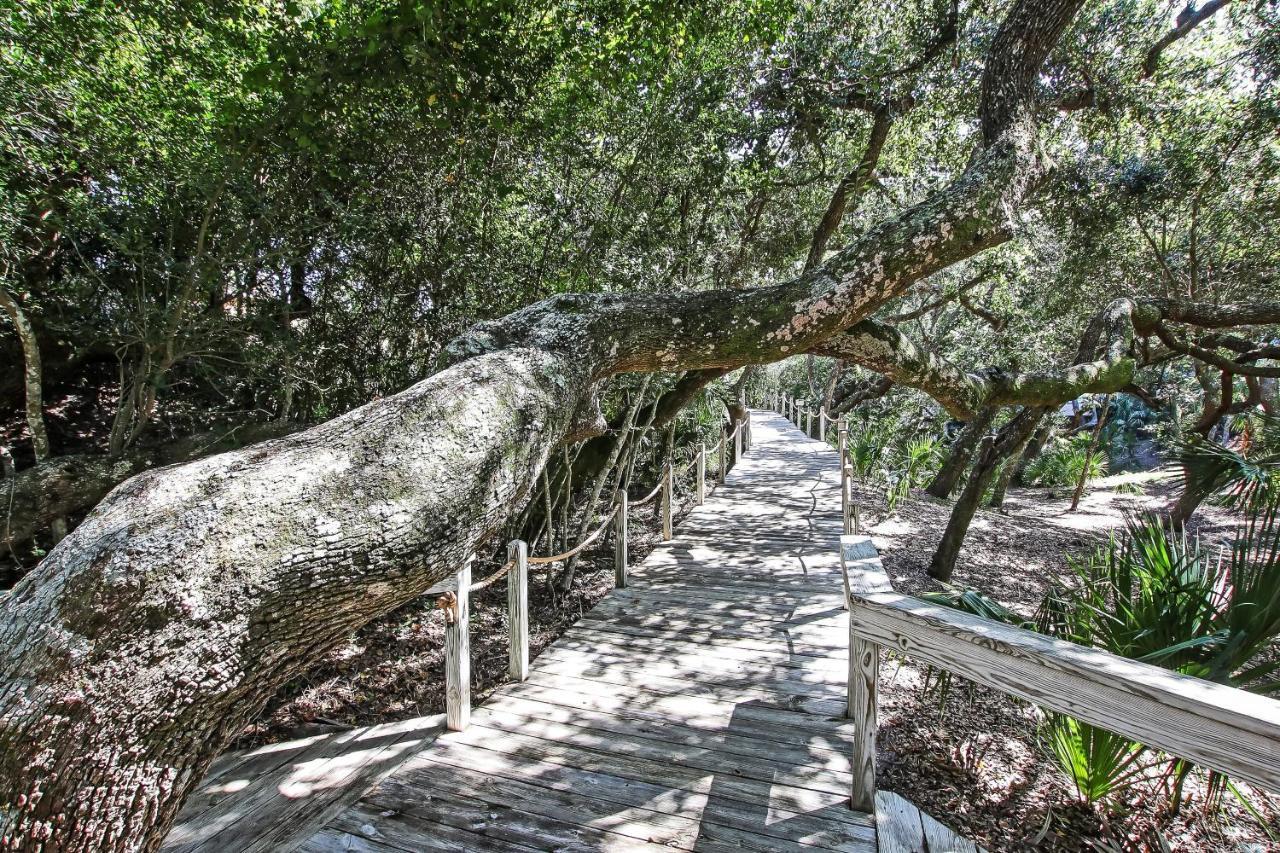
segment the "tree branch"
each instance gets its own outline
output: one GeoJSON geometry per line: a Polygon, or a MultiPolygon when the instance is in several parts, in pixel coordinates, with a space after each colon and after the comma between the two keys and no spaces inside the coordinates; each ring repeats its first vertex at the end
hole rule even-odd
{"type": "Polygon", "coordinates": [[[1127,299],[1116,300],[1098,317],[1106,335],[1102,357],[1093,359],[1097,346],[1088,342],[1091,333],[1086,333],[1079,362],[1063,369],[1009,373],[995,366],[968,373],[937,353],[921,348],[894,327],[874,320],[863,320],[843,334],[833,337],[814,349],[822,354],[839,356],[883,375],[895,382],[925,391],[959,420],[970,420],[982,409],[993,406],[1049,406],[1062,404],[1084,393],[1121,391],[1131,384],[1138,362],[1130,354],[1133,338],[1135,304],[1127,299]]]}
{"type": "Polygon", "coordinates": [[[1228,0],[1211,0],[1198,10],[1194,9],[1194,0],[1190,1],[1184,11],[1179,14],[1175,27],[1163,36],[1148,50],[1141,67],[1140,79],[1146,79],[1154,75],[1158,69],[1162,52],[1171,45],[1186,36],[1197,26],[1211,17],[1230,1],[1228,0]]]}

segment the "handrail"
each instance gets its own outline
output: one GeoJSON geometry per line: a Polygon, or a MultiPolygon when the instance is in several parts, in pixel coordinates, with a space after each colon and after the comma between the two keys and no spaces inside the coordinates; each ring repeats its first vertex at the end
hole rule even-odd
{"type": "Polygon", "coordinates": [[[527,562],[532,565],[547,564],[561,561],[576,555],[593,542],[600,536],[613,520],[621,506],[616,503],[613,509],[597,529],[573,548],[561,554],[543,557],[528,557],[527,562]]]}
{"type": "Polygon", "coordinates": [[[984,685],[1095,725],[1151,747],[1273,791],[1280,791],[1280,701],[983,618],[895,592],[869,536],[841,536],[841,566],[851,623],[850,713],[871,717],[861,721],[872,734],[869,756],[856,756],[855,793],[867,784],[867,764],[874,773],[874,682],[867,687],[866,648],[860,649],[861,664],[856,675],[852,644],[861,642],[874,653],[879,644],[984,685]],[[855,679],[859,701],[854,702],[855,679]]]}
{"type": "Polygon", "coordinates": [[[653,500],[662,490],[665,484],[665,476],[666,466],[664,463],[663,470],[663,477],[650,493],[641,499],[628,502],[632,507],[644,505],[653,500]]]}
{"type": "MultiPolygon", "coordinates": [[[[516,540],[509,543],[507,561],[493,573],[476,583],[469,582],[474,555],[467,557],[453,576],[429,589],[426,593],[440,595],[436,606],[445,611],[446,683],[446,725],[452,731],[461,731],[469,725],[470,695],[470,658],[469,635],[470,594],[488,587],[504,577],[508,577],[509,676],[516,681],[525,681],[529,672],[529,637],[528,574],[531,566],[548,565],[574,557],[598,540],[611,524],[616,524],[615,545],[615,583],[618,588],[627,587],[628,543],[628,518],[630,506],[643,506],[663,494],[661,513],[664,541],[673,538],[672,522],[676,469],[669,458],[663,465],[659,482],[649,494],[637,501],[630,501],[624,488],[616,490],[613,508],[595,529],[570,550],[546,557],[530,557],[526,541],[516,540]]],[[[682,476],[693,465],[697,465],[696,503],[702,504],[704,496],[706,449],[702,444],[694,459],[680,469],[682,476]]],[[[720,477],[724,472],[725,429],[721,429],[720,477]]],[[[736,437],[745,423],[750,441],[749,418],[738,425],[731,437],[736,437]]]]}

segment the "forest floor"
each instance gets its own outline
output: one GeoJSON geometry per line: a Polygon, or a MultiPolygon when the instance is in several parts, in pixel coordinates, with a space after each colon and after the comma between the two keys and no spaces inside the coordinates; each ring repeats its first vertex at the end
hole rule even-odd
{"type": "MultiPolygon", "coordinates": [[[[992,850],[1160,850],[1154,829],[1171,851],[1256,851],[1277,849],[1259,822],[1228,793],[1218,811],[1206,812],[1204,780],[1196,776],[1188,785],[1189,798],[1175,815],[1155,780],[1132,788],[1110,812],[1080,804],[1068,780],[1058,770],[1040,734],[1041,712],[998,693],[957,681],[944,696],[926,686],[926,671],[907,660],[892,657],[881,670],[880,786],[904,794],[929,813],[992,850]]],[[[239,746],[282,740],[329,729],[378,723],[443,711],[443,619],[426,596],[374,621],[308,674],[287,687],[240,739],[239,746]]],[[[1176,488],[1172,475],[1156,471],[1098,479],[1075,513],[1068,512],[1069,490],[1011,489],[1003,513],[983,511],[974,520],[953,579],[956,585],[977,588],[1027,616],[1033,615],[1046,589],[1071,575],[1066,556],[1085,558],[1132,512],[1164,505],[1176,488]]],[[[926,574],[929,559],[948,518],[949,505],[918,492],[887,515],[878,489],[859,486],[857,498],[863,518],[898,589],[909,593],[939,588],[926,574]]],[[[531,653],[537,655],[613,587],[612,550],[578,567],[571,589],[553,604],[544,572],[530,576],[531,653]]],[[[497,584],[472,598],[473,701],[478,703],[506,680],[505,585],[497,584]]],[[[647,514],[632,521],[632,555],[637,563],[659,540],[656,521],[647,514]]],[[[1224,513],[1206,507],[1192,525],[1207,545],[1219,540],[1232,528],[1224,513]]],[[[1275,799],[1244,789],[1280,838],[1280,814],[1275,799]]],[[[492,568],[476,565],[475,577],[483,577],[492,568]]]]}

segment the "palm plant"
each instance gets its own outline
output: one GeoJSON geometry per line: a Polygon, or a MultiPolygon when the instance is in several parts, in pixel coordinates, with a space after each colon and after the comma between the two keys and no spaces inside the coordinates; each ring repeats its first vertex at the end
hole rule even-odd
{"type": "Polygon", "coordinates": [[[1175,442],[1176,457],[1182,468],[1185,490],[1197,494],[1216,494],[1220,503],[1236,509],[1255,508],[1280,501],[1280,418],[1249,413],[1239,417],[1234,425],[1240,437],[1234,446],[1223,445],[1194,434],[1175,442]]]}
{"type": "MultiPolygon", "coordinates": [[[[1280,509],[1274,504],[1252,506],[1246,513],[1244,527],[1226,552],[1212,556],[1184,532],[1148,514],[1129,521],[1123,535],[1082,563],[1073,564],[1078,583],[1068,591],[1054,591],[1043,603],[1038,624],[1045,633],[1202,678],[1267,695],[1280,694],[1279,663],[1269,652],[1280,633],[1280,509]]],[[[1050,715],[1052,751],[1087,801],[1128,785],[1146,748],[1136,744],[1123,748],[1124,739],[1076,721],[1065,723],[1060,715],[1050,715]]],[[[1169,764],[1175,802],[1192,766],[1176,758],[1169,764]]],[[[1228,781],[1214,776],[1210,787],[1219,794],[1228,781]]]]}
{"type": "Polygon", "coordinates": [[[855,431],[850,432],[847,441],[847,456],[855,476],[862,480],[868,479],[879,465],[889,445],[889,433],[882,423],[870,423],[855,431]]]}
{"type": "Polygon", "coordinates": [[[1049,714],[1047,727],[1049,747],[1060,767],[1072,781],[1081,799],[1090,804],[1109,799],[1139,780],[1147,767],[1139,762],[1146,748],[1124,737],[1063,714],[1049,714]]]}
{"type": "Polygon", "coordinates": [[[892,513],[900,502],[910,494],[911,489],[922,486],[932,475],[940,460],[941,454],[941,444],[936,437],[929,436],[916,438],[910,441],[899,451],[893,454],[885,471],[886,489],[886,504],[888,512],[892,513]]]}
{"type": "Polygon", "coordinates": [[[1086,481],[1105,475],[1107,468],[1107,457],[1103,454],[1088,454],[1089,435],[1078,435],[1071,437],[1055,439],[1027,468],[1025,476],[1027,484],[1054,487],[1071,485],[1079,481],[1082,472],[1087,471],[1086,481]]]}
{"type": "MultiPolygon", "coordinates": [[[[1226,550],[1213,555],[1185,532],[1150,514],[1132,517],[1119,535],[1084,561],[1071,561],[1075,583],[1048,591],[1033,624],[1041,633],[1264,695],[1280,695],[1280,660],[1272,653],[1280,630],[1280,503],[1249,502],[1241,531],[1226,550]]],[[[1049,713],[1046,729],[1048,748],[1086,803],[1106,800],[1144,776],[1147,747],[1063,714],[1049,713]]],[[[1014,613],[974,590],[949,590],[924,596],[929,600],[1020,627],[1033,627],[1014,613]]],[[[1176,758],[1168,764],[1175,802],[1192,766],[1176,758]]],[[[1211,798],[1228,789],[1245,801],[1229,780],[1213,774],[1210,780],[1211,798]]]]}

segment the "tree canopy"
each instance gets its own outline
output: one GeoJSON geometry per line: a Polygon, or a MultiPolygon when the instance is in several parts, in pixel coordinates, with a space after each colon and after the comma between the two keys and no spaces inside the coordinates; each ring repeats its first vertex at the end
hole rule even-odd
{"type": "Polygon", "coordinates": [[[13,420],[10,492],[24,498],[6,526],[6,551],[78,518],[132,473],[4,599],[0,635],[14,652],[0,676],[0,795],[28,804],[0,816],[5,836],[82,840],[110,825],[121,849],[152,846],[217,746],[285,680],[355,627],[423,591],[508,524],[529,521],[531,498],[565,493],[630,464],[610,437],[637,418],[633,374],[657,374],[649,423],[662,426],[708,383],[736,369],[812,354],[837,359],[823,403],[835,410],[869,374],[921,390],[965,421],[992,407],[1018,408],[1003,449],[1023,448],[1044,411],[1088,391],[1202,397],[1198,427],[1275,395],[1280,251],[1280,21],[1273,3],[1214,1],[1180,10],[1159,2],[913,0],[896,6],[790,0],[510,2],[506,0],[312,0],[224,3],[55,1],[5,4],[0,19],[0,288],[14,333],[2,337],[13,420]],[[271,424],[288,434],[286,438],[168,469],[146,469],[222,447],[227,434],[271,424]],[[211,431],[191,452],[160,449],[211,431]],[[555,457],[568,444],[581,448],[573,465],[555,457]]]}

